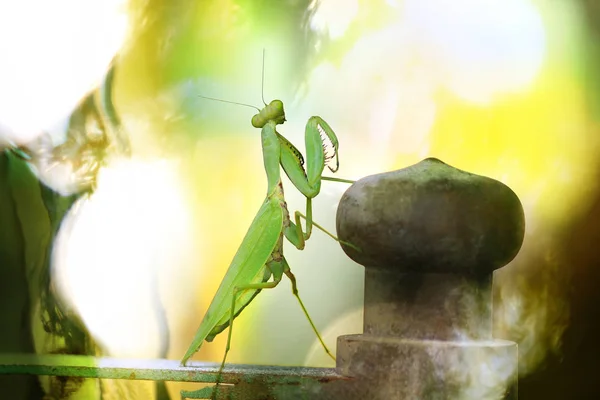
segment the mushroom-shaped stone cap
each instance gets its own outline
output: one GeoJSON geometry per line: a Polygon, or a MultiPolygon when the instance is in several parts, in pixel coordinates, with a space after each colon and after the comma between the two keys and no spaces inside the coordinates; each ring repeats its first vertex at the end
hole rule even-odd
{"type": "Polygon", "coordinates": [[[412,166],[400,170],[368,176],[357,181],[344,194],[338,207],[336,224],[339,238],[358,247],[360,251],[342,244],[342,248],[350,258],[366,267],[393,270],[400,272],[475,274],[489,273],[507,264],[517,255],[523,241],[525,225],[523,208],[516,194],[508,187],[497,180],[469,173],[450,166],[435,158],[428,158],[412,166]]]}

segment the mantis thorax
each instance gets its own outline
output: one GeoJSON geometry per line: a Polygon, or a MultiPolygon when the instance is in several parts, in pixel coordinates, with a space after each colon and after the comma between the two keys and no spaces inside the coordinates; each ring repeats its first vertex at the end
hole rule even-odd
{"type": "Polygon", "coordinates": [[[251,123],[253,127],[258,128],[262,128],[267,122],[272,120],[277,124],[282,124],[286,121],[285,117],[285,113],[283,107],[283,102],[280,100],[273,100],[267,105],[257,114],[252,117],[251,123]]]}

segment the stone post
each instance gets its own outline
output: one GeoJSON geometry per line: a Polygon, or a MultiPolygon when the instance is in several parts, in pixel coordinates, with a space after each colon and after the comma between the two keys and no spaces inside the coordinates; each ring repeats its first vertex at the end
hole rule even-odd
{"type": "Polygon", "coordinates": [[[517,345],[512,342],[494,339],[492,335],[492,285],[493,271],[505,265],[515,257],[522,244],[525,224],[522,206],[514,191],[498,181],[459,170],[431,157],[408,168],[366,177],[353,184],[342,197],[337,214],[337,230],[339,238],[358,247],[360,251],[345,245],[341,245],[348,256],[365,267],[365,290],[364,333],[360,335],[346,335],[338,338],[337,367],[341,374],[353,377],[368,384],[360,386],[361,396],[371,399],[459,399],[517,399],[517,345]]]}

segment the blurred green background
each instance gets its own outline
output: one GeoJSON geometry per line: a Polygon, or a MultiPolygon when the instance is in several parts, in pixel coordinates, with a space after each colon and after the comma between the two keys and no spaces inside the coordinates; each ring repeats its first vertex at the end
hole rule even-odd
{"type": "MultiPolygon", "coordinates": [[[[147,270],[159,275],[161,299],[170,324],[170,358],[180,359],[264,196],[265,184],[258,130],[250,127],[251,109],[200,99],[198,94],[260,106],[262,89],[267,102],[277,97],[286,104],[287,121],[280,131],[303,151],[303,127],[310,116],[318,114],[328,121],[340,138],[340,177],[355,179],[372,173],[402,168],[431,155],[464,170],[492,177],[510,186],[521,198],[527,217],[526,239],[518,258],[495,275],[495,337],[519,341],[521,399],[598,398],[595,364],[600,357],[598,310],[600,215],[598,183],[600,168],[600,3],[592,0],[459,0],[323,0],[318,3],[300,0],[229,0],[195,1],[131,0],[122,7],[129,25],[120,48],[113,100],[131,144],[132,159],[108,165],[99,177],[96,191],[70,220],[62,251],[52,266],[64,296],[109,354],[154,357],[157,345],[151,332],[158,332],[147,270]],[[262,50],[266,51],[264,89],[261,85],[262,50]]],[[[312,316],[332,347],[338,334],[361,332],[362,267],[348,260],[335,242],[316,231],[302,253],[287,245],[285,254],[298,280],[300,293],[312,316]]],[[[329,366],[292,295],[286,280],[277,289],[260,294],[236,321],[229,362],[242,363],[329,366]]],[[[0,201],[1,269],[3,284],[20,281],[22,290],[29,290],[25,246],[46,253],[49,229],[41,220],[14,218],[24,197],[0,201]]],[[[333,230],[336,205],[346,186],[326,182],[314,204],[316,221],[333,230]]],[[[218,337],[199,352],[194,359],[220,361],[226,337],[218,337]]],[[[6,154],[1,165],[3,196],[14,191],[6,154]]],[[[290,210],[304,209],[303,199],[287,181],[286,194],[290,210]]],[[[2,290],[4,316],[15,312],[17,294],[2,290]]],[[[27,320],[28,305],[22,305],[13,321],[27,320]]],[[[24,343],[17,350],[32,351],[33,345],[24,343]]]]}

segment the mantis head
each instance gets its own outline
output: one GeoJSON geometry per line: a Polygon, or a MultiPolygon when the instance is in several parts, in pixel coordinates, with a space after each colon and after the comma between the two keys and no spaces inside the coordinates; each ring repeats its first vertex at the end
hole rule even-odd
{"type": "Polygon", "coordinates": [[[283,106],[283,102],[280,100],[273,100],[267,105],[257,114],[252,117],[251,123],[253,127],[258,128],[262,128],[267,122],[271,120],[278,124],[282,124],[286,121],[285,114],[283,106]]]}

